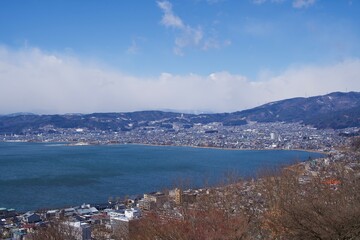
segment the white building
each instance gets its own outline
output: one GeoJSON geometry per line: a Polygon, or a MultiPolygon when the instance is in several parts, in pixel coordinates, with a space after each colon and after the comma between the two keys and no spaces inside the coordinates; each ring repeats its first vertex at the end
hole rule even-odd
{"type": "Polygon", "coordinates": [[[130,220],[137,219],[141,217],[141,212],[139,208],[133,208],[129,209],[126,209],[124,214],[126,218],[128,218],[130,220]]]}
{"type": "Polygon", "coordinates": [[[87,223],[83,223],[79,221],[75,222],[65,222],[64,224],[68,225],[70,227],[74,230],[74,234],[76,238],[76,240],[91,240],[91,226],[87,223]]]}
{"type": "Polygon", "coordinates": [[[118,236],[120,236],[125,239],[129,238],[130,230],[132,227],[137,221],[141,216],[141,212],[139,208],[133,208],[129,209],[126,209],[124,213],[112,212],[107,212],[110,217],[110,221],[111,227],[114,233],[118,236]]]}

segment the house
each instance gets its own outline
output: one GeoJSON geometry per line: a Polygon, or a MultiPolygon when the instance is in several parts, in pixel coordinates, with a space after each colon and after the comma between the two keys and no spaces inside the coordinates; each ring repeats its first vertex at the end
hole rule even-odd
{"type": "Polygon", "coordinates": [[[125,210],[125,214],[124,214],[126,218],[128,218],[130,220],[137,219],[141,217],[141,212],[139,208],[130,208],[132,209],[127,209],[125,210]]]}
{"type": "Polygon", "coordinates": [[[125,210],[126,208],[125,204],[116,204],[115,206],[115,210],[122,211],[120,210],[125,210]]]}
{"type": "Polygon", "coordinates": [[[48,210],[46,213],[46,219],[50,219],[53,218],[58,217],[59,213],[59,211],[57,210],[48,210]]]}
{"type": "Polygon", "coordinates": [[[110,218],[107,214],[103,213],[104,214],[94,215],[92,216],[90,220],[91,223],[94,224],[100,224],[104,225],[110,223],[110,218]]]}
{"type": "Polygon", "coordinates": [[[36,213],[32,212],[28,212],[23,215],[22,216],[22,221],[26,223],[35,223],[40,222],[42,221],[41,216],[36,213]]]}
{"type": "Polygon", "coordinates": [[[66,217],[72,216],[76,214],[76,212],[75,208],[65,208],[67,209],[63,209],[62,212],[63,216],[66,217]]]}
{"type": "Polygon", "coordinates": [[[100,212],[94,207],[92,207],[88,204],[83,204],[80,208],[76,209],[77,214],[82,215],[92,215],[97,214],[100,212]]]}

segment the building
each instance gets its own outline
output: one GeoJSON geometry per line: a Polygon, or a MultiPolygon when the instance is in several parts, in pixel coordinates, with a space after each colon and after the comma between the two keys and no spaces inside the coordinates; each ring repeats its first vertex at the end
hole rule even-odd
{"type": "Polygon", "coordinates": [[[46,219],[50,219],[54,218],[59,217],[59,210],[48,210],[46,213],[46,219]]]}
{"type": "Polygon", "coordinates": [[[151,210],[161,206],[167,201],[167,197],[164,193],[160,192],[154,192],[145,194],[142,200],[138,201],[138,205],[141,209],[146,210],[151,210]]]}
{"type": "Polygon", "coordinates": [[[141,212],[139,208],[133,208],[129,209],[126,209],[124,213],[124,214],[119,213],[115,212],[109,212],[108,214],[110,217],[110,223],[113,233],[120,239],[128,239],[130,234],[132,230],[138,222],[138,221],[141,217],[141,212]]]}
{"type": "Polygon", "coordinates": [[[78,221],[74,222],[65,222],[64,224],[70,227],[73,231],[72,230],[74,237],[75,235],[76,240],[91,240],[91,226],[87,223],[85,223],[78,221]]]}
{"type": "Polygon", "coordinates": [[[76,209],[77,214],[82,215],[92,215],[97,214],[100,212],[94,207],[92,207],[88,204],[83,204],[81,207],[76,209]]]}
{"type": "Polygon", "coordinates": [[[185,191],[180,190],[182,189],[176,188],[175,189],[170,191],[169,194],[170,197],[174,199],[176,204],[179,205],[180,205],[183,203],[193,203],[195,202],[197,197],[197,193],[190,189],[185,191]]]}
{"type": "Polygon", "coordinates": [[[133,208],[129,209],[126,209],[124,214],[126,218],[128,218],[130,220],[137,219],[141,217],[141,212],[139,208],[133,208]]]}
{"type": "Polygon", "coordinates": [[[156,208],[156,203],[152,201],[143,199],[141,200],[139,200],[137,204],[137,206],[143,210],[145,210],[149,211],[156,208]]]}
{"type": "Polygon", "coordinates": [[[196,193],[191,190],[186,190],[188,191],[184,191],[182,194],[182,201],[186,203],[192,203],[196,202],[197,198],[197,193],[196,193]]]}
{"type": "Polygon", "coordinates": [[[73,216],[77,213],[76,212],[75,208],[67,208],[62,210],[62,214],[64,217],[68,217],[73,216]]]}
{"type": "Polygon", "coordinates": [[[183,193],[181,189],[176,188],[175,191],[175,203],[179,205],[183,203],[183,193]]]}
{"type": "Polygon", "coordinates": [[[41,222],[42,220],[40,216],[36,213],[30,212],[28,212],[23,215],[22,216],[22,221],[26,223],[34,223],[41,222]]]}

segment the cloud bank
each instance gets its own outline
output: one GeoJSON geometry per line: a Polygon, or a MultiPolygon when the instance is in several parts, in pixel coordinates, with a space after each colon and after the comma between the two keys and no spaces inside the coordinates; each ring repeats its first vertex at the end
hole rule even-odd
{"type": "Polygon", "coordinates": [[[203,76],[195,74],[175,75],[168,73],[162,73],[156,77],[142,78],[126,74],[92,63],[88,63],[77,58],[64,55],[47,53],[37,48],[29,48],[18,50],[12,50],[5,47],[0,47],[0,114],[19,112],[52,113],[66,113],[119,112],[127,111],[169,109],[180,111],[197,111],[228,112],[241,110],[269,102],[286,98],[324,94],[335,91],[360,91],[360,59],[350,59],[330,65],[322,66],[311,66],[291,67],[276,76],[269,76],[265,74],[259,79],[255,81],[241,75],[237,75],[226,72],[218,72],[203,76]]]}

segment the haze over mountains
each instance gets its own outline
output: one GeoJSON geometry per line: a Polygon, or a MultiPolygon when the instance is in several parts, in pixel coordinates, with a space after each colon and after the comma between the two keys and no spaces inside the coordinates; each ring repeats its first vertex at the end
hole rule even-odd
{"type": "Polygon", "coordinates": [[[351,92],[345,93],[339,92],[335,92],[322,96],[318,96],[306,98],[294,98],[268,103],[252,109],[230,113],[202,114],[195,114],[155,111],[143,111],[124,113],[104,113],[82,114],[46,115],[39,115],[28,113],[20,113],[0,116],[0,134],[21,134],[40,131],[50,127],[59,128],[80,128],[97,129],[109,131],[128,131],[138,127],[153,126],[159,126],[165,128],[172,128],[174,123],[181,124],[189,128],[198,123],[204,124],[214,122],[220,122],[226,126],[242,125],[251,122],[300,122],[307,125],[311,125],[317,128],[332,128],[337,129],[351,127],[360,127],[360,92],[351,92]]]}

